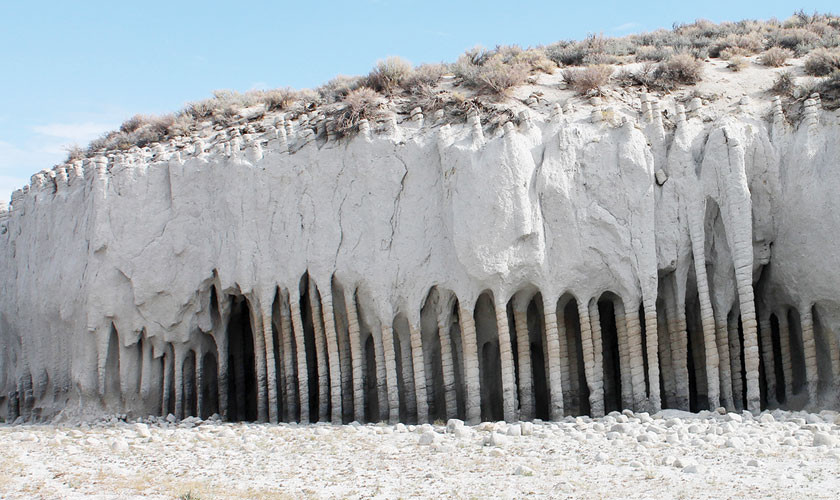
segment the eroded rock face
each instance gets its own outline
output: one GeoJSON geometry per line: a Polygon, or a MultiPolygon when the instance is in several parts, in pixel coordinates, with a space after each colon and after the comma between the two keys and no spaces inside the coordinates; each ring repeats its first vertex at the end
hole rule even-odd
{"type": "Polygon", "coordinates": [[[673,122],[663,119],[660,105],[644,95],[639,116],[633,109],[525,111],[516,123],[485,131],[474,114],[465,125],[424,125],[421,114],[400,125],[389,119],[380,130],[365,123],[354,138],[335,141],[306,119],[264,123],[260,135],[229,130],[204,134],[188,142],[101,156],[39,173],[0,215],[0,410],[7,420],[115,412],[210,416],[214,412],[235,420],[424,421],[457,417],[467,420],[559,418],[566,414],[670,408],[836,407],[840,359],[839,252],[833,251],[838,228],[838,119],[811,102],[800,126],[787,125],[776,102],[760,113],[750,107],[713,120],[677,106],[673,122]]]}

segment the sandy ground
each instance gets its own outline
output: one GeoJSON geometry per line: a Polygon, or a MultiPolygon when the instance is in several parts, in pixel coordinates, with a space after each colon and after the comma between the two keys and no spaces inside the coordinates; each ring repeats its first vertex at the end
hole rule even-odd
{"type": "Polygon", "coordinates": [[[470,428],[457,421],[435,426],[343,425],[232,424],[188,419],[177,424],[153,419],[147,424],[110,421],[72,426],[52,425],[0,426],[0,498],[496,498],[840,498],[840,418],[835,411],[812,414],[775,411],[755,417],[749,414],[688,413],[668,410],[654,416],[614,413],[601,419],[571,418],[556,423],[484,423],[470,428]]]}

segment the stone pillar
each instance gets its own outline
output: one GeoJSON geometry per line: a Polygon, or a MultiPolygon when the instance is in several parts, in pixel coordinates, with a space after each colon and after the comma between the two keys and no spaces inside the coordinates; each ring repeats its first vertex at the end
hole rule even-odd
{"type": "Polygon", "coordinates": [[[265,340],[263,336],[263,329],[261,309],[261,305],[258,300],[253,303],[251,311],[251,320],[254,346],[257,389],[256,391],[257,399],[258,421],[263,422],[268,421],[268,393],[266,370],[267,366],[266,359],[265,340]]]}
{"type": "Polygon", "coordinates": [[[281,333],[283,353],[283,365],[285,385],[284,384],[285,416],[285,420],[289,422],[293,421],[297,418],[298,410],[298,397],[296,393],[295,376],[296,378],[294,345],[295,341],[293,326],[292,315],[289,303],[284,296],[280,309],[281,323],[281,333]]]}
{"type": "Polygon", "coordinates": [[[732,380],[733,395],[734,405],[737,412],[743,410],[743,389],[741,359],[741,347],[738,328],[738,317],[735,313],[731,313],[728,319],[730,359],[730,369],[732,380]]]}
{"type": "Polygon", "coordinates": [[[617,341],[619,352],[620,379],[621,387],[621,404],[622,408],[631,408],[633,404],[633,388],[631,380],[630,359],[629,352],[627,319],[623,301],[620,297],[614,300],[614,309],[617,337],[617,341]]]}
{"type": "MultiPolygon", "coordinates": [[[[390,417],[388,387],[387,380],[388,380],[386,360],[386,351],[384,345],[382,328],[380,326],[378,334],[374,335],[375,346],[377,393],[378,405],[380,412],[380,420],[387,421],[390,417]]],[[[393,341],[390,342],[391,350],[393,352],[393,341]]],[[[396,380],[396,374],[393,379],[396,380]]]]}
{"type": "Polygon", "coordinates": [[[534,418],[534,403],[532,374],[529,333],[527,323],[527,301],[521,301],[515,299],[513,309],[517,348],[518,365],[517,367],[519,386],[520,419],[525,420],[530,420],[534,418]]]}
{"type": "Polygon", "coordinates": [[[308,293],[314,337],[318,378],[318,406],[319,410],[318,421],[325,422],[329,417],[329,406],[330,402],[329,381],[326,340],[322,320],[322,314],[321,307],[316,286],[310,276],[308,283],[308,293]]]}
{"type": "MultiPolygon", "coordinates": [[[[565,412],[573,412],[571,394],[578,391],[577,382],[577,362],[575,346],[573,342],[569,342],[569,332],[566,325],[565,312],[565,301],[559,309],[556,302],[553,307],[555,312],[559,355],[559,366],[563,388],[562,400],[565,412]]],[[[549,305],[545,304],[544,308],[548,310],[549,305]]]]}
{"type": "Polygon", "coordinates": [[[441,347],[441,360],[446,409],[445,414],[447,418],[453,418],[457,416],[457,396],[455,382],[455,367],[452,352],[452,348],[450,330],[450,317],[451,311],[445,310],[438,311],[438,331],[441,347]]]}
{"type": "Polygon", "coordinates": [[[687,360],[687,349],[688,343],[685,313],[685,307],[676,295],[676,286],[666,287],[665,298],[666,312],[669,333],[671,353],[671,363],[675,384],[675,399],[674,406],[681,410],[689,410],[689,380],[687,360]]]}
{"type": "Polygon", "coordinates": [[[586,303],[582,303],[578,309],[581,329],[581,342],[583,355],[584,369],[587,383],[590,393],[589,397],[590,411],[593,417],[603,416],[604,412],[604,404],[602,387],[597,384],[597,379],[595,357],[593,345],[593,338],[589,307],[586,303]]]}
{"type": "MultiPolygon", "coordinates": [[[[262,315],[261,319],[263,342],[265,348],[267,395],[268,417],[271,423],[278,423],[278,400],[276,364],[274,350],[274,345],[273,324],[271,315],[273,305],[267,301],[271,301],[270,295],[265,295],[260,298],[262,315]]],[[[254,334],[259,335],[259,331],[254,334]]],[[[197,360],[197,366],[200,364],[197,360]]]]}
{"type": "Polygon", "coordinates": [[[791,352],[791,339],[789,327],[788,314],[786,308],[782,308],[781,312],[777,313],[779,329],[779,335],[782,367],[783,371],[785,400],[788,401],[793,394],[792,386],[793,374],[791,352]]]}
{"type": "Polygon", "coordinates": [[[417,417],[418,424],[428,423],[428,400],[426,384],[425,363],[420,329],[412,325],[410,331],[411,356],[413,364],[413,370],[417,417]]]}
{"type": "Polygon", "coordinates": [[[411,350],[410,333],[400,338],[398,354],[400,357],[400,367],[402,372],[403,388],[401,394],[405,404],[406,412],[406,418],[410,418],[416,414],[417,406],[413,370],[412,354],[411,350]]]}
{"type": "Polygon", "coordinates": [[[172,396],[171,391],[171,378],[172,374],[170,364],[174,367],[172,357],[170,353],[168,353],[163,355],[163,386],[162,390],[161,413],[162,416],[168,416],[169,412],[169,403],[172,396]]]}
{"type": "Polygon", "coordinates": [[[597,401],[597,406],[593,407],[593,414],[597,411],[599,415],[604,415],[604,383],[603,360],[603,346],[600,316],[597,299],[592,299],[589,303],[589,310],[591,334],[591,338],[593,349],[594,370],[593,373],[594,378],[593,383],[596,387],[598,396],[597,401]]]}
{"type": "Polygon", "coordinates": [[[196,400],[197,406],[195,410],[196,412],[196,416],[200,418],[204,418],[205,412],[205,406],[203,386],[204,380],[202,357],[201,351],[195,352],[195,382],[196,400]]]}
{"type": "Polygon", "coordinates": [[[817,405],[818,377],[815,340],[814,333],[812,312],[810,304],[803,304],[801,308],[800,316],[805,362],[806,379],[810,405],[817,405]]]}
{"type": "Polygon", "coordinates": [[[509,326],[505,302],[501,299],[496,299],[495,312],[501,360],[504,420],[511,423],[517,419],[517,414],[516,410],[517,406],[513,356],[512,355],[512,347],[509,330],[509,326]]]}
{"type": "Polygon", "coordinates": [[[661,408],[660,381],[658,350],[658,325],[655,301],[655,297],[650,297],[645,300],[644,307],[646,344],[648,359],[648,376],[649,382],[648,405],[648,410],[652,412],[658,412],[661,408]]]}
{"type": "Polygon", "coordinates": [[[715,319],[710,297],[708,280],[706,271],[704,218],[706,209],[704,199],[701,197],[699,202],[689,207],[689,231],[692,249],[700,310],[705,356],[705,368],[709,406],[713,409],[720,405],[719,376],[718,372],[720,362],[717,351],[715,319]]]}
{"type": "Polygon", "coordinates": [[[630,373],[629,378],[632,388],[632,409],[635,411],[643,411],[646,397],[645,384],[644,361],[641,325],[639,314],[639,304],[632,300],[629,311],[625,308],[625,317],[627,333],[628,359],[630,373]]]}
{"type": "Polygon", "coordinates": [[[728,328],[725,313],[716,311],[715,313],[716,347],[718,352],[719,364],[719,384],[721,388],[721,404],[729,411],[735,411],[733,396],[730,355],[728,336],[728,328]]]}
{"type": "MultiPolygon", "coordinates": [[[[556,308],[556,300],[551,300],[543,293],[543,314],[544,318],[546,347],[545,354],[548,363],[549,407],[549,418],[556,421],[562,418],[564,413],[563,385],[565,380],[564,376],[568,377],[568,364],[566,364],[566,371],[564,375],[561,365],[561,357],[565,356],[561,350],[560,333],[556,308]]],[[[565,326],[562,332],[562,344],[565,348],[565,326]]]]}
{"type": "Polygon", "coordinates": [[[331,419],[334,424],[342,424],[342,404],[341,369],[339,355],[339,351],[331,293],[328,291],[321,297],[323,318],[329,367],[329,379],[331,410],[331,419]]]}
{"type": "Polygon", "coordinates": [[[294,292],[291,292],[289,296],[290,306],[290,312],[294,333],[296,356],[299,402],[300,422],[306,424],[310,422],[309,409],[309,383],[304,336],[303,325],[299,300],[294,292]]]}
{"type": "Polygon", "coordinates": [[[174,360],[174,371],[175,401],[175,417],[179,419],[184,419],[184,398],[183,375],[183,363],[184,359],[179,349],[175,349],[174,360]]]}
{"type": "Polygon", "coordinates": [[[386,371],[387,389],[387,405],[389,412],[389,423],[396,423],[399,419],[399,396],[396,365],[396,357],[392,327],[383,323],[381,329],[384,354],[384,362],[386,371]]]}
{"type": "Polygon", "coordinates": [[[479,423],[481,418],[480,379],[478,353],[475,324],[473,313],[473,306],[461,303],[459,313],[463,355],[463,372],[465,409],[467,424],[474,425],[479,423]]]}
{"type": "Polygon", "coordinates": [[[364,390],[363,367],[362,363],[363,359],[363,347],[361,344],[361,336],[359,328],[359,323],[354,294],[345,292],[345,303],[347,307],[348,328],[351,353],[353,389],[353,398],[354,420],[358,422],[364,422],[364,390]]]}
{"type": "MultiPolygon", "coordinates": [[[[662,388],[664,391],[664,397],[669,407],[674,404],[676,393],[676,386],[671,357],[671,345],[667,313],[667,308],[663,308],[663,313],[657,317],[658,335],[658,354],[660,361],[662,377],[662,388]]],[[[650,335],[646,335],[649,340],[650,335]]]]}
{"type": "Polygon", "coordinates": [[[764,363],[764,370],[768,403],[776,404],[776,387],[775,366],[772,341],[771,326],[769,312],[767,312],[761,316],[759,323],[759,333],[761,340],[761,353],[764,363]]]}

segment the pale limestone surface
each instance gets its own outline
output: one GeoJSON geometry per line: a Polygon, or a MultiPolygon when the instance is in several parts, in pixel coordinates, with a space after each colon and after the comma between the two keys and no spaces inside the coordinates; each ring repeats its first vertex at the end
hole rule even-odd
{"type": "Polygon", "coordinates": [[[614,413],[599,419],[569,418],[553,423],[523,423],[524,436],[510,431],[513,425],[489,422],[473,427],[451,422],[449,426],[351,425],[226,424],[188,419],[179,424],[104,422],[75,426],[38,425],[0,426],[0,495],[4,498],[181,498],[189,493],[194,498],[526,498],[836,498],[840,493],[840,446],[836,443],[840,433],[836,412],[812,414],[777,411],[756,416],[741,414],[696,414],[667,410],[658,415],[614,413]]]}

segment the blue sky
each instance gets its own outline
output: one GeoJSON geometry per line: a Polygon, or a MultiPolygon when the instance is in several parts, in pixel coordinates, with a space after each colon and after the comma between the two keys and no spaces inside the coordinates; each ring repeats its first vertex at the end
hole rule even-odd
{"type": "Polygon", "coordinates": [[[562,39],[579,39],[592,32],[613,36],[664,28],[701,18],[715,21],[776,18],[785,19],[797,10],[829,12],[834,2],[814,1],[807,4],[777,1],[622,2],[498,1],[374,0],[301,2],[145,0],[141,2],[0,0],[0,190],[0,200],[8,200],[12,190],[25,184],[33,173],[64,160],[68,144],[83,145],[136,113],[155,114],[179,110],[185,102],[209,97],[214,89],[248,90],[253,88],[314,87],[339,74],[364,74],[381,58],[397,54],[414,63],[454,61],[464,50],[479,44],[489,48],[497,44],[539,45],[562,39]]]}

